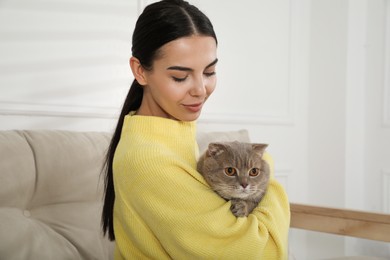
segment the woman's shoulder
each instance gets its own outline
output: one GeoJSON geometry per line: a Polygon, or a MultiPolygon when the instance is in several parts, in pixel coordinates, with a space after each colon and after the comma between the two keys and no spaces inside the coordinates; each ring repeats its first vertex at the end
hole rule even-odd
{"type": "Polygon", "coordinates": [[[270,168],[271,174],[272,175],[273,175],[274,169],[274,161],[271,155],[267,152],[265,152],[262,158],[263,158],[263,160],[267,162],[270,168]]]}
{"type": "Polygon", "coordinates": [[[263,156],[263,161],[264,159],[267,163],[272,164],[273,164],[273,159],[271,155],[267,152],[265,152],[263,156]]]}

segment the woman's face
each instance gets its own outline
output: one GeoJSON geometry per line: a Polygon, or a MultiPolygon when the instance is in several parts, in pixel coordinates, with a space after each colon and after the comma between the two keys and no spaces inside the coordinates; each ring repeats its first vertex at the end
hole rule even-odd
{"type": "Polygon", "coordinates": [[[144,70],[143,73],[145,81],[144,88],[144,94],[141,106],[136,114],[164,117],[182,121],[192,121],[197,119],[200,115],[203,106],[207,99],[215,89],[216,81],[217,46],[214,38],[207,36],[192,36],[190,37],[180,38],[170,42],[161,47],[158,57],[154,62],[151,70],[144,70]]]}

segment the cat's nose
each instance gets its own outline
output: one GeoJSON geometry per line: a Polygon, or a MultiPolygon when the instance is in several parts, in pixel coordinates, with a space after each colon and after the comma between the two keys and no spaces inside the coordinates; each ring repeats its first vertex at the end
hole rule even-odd
{"type": "Polygon", "coordinates": [[[244,189],[249,185],[247,183],[242,183],[241,185],[244,189]]]}

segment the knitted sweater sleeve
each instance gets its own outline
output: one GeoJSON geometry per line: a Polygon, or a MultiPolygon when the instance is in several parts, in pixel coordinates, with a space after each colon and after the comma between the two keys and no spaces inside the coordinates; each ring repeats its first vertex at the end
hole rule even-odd
{"type": "MultiPolygon", "coordinates": [[[[128,157],[123,161],[115,184],[116,188],[117,203],[116,208],[120,208],[121,212],[115,229],[117,241],[117,246],[123,257],[134,257],[135,250],[140,250],[139,256],[162,259],[166,258],[181,259],[287,259],[287,238],[290,218],[289,203],[284,190],[278,182],[272,177],[266,194],[260,204],[248,217],[236,218],[230,211],[230,203],[222,199],[207,186],[193,167],[159,152],[144,154],[140,151],[136,158],[128,157]],[[132,163],[125,162],[131,158],[132,163]]],[[[270,163],[273,172],[271,156],[267,155],[265,159],[270,163]]]]}

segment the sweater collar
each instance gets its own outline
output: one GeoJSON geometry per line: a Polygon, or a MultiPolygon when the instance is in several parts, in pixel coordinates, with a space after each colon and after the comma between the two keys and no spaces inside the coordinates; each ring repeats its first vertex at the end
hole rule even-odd
{"type": "Polygon", "coordinates": [[[169,137],[180,139],[189,140],[186,138],[194,139],[196,135],[196,121],[181,121],[165,118],[152,116],[148,116],[136,115],[132,112],[125,117],[124,125],[123,128],[129,130],[137,130],[143,133],[166,138],[169,137]]]}

